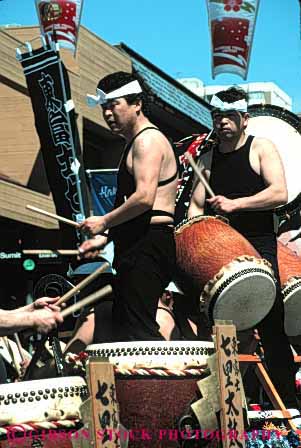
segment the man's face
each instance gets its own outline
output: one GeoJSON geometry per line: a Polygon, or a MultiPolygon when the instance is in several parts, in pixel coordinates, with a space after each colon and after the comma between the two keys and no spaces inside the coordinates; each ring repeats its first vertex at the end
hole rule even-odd
{"type": "Polygon", "coordinates": [[[137,116],[137,110],[141,109],[140,105],[134,104],[128,104],[125,98],[117,98],[109,101],[102,105],[102,110],[104,119],[110,128],[113,134],[118,134],[123,135],[124,131],[126,131],[129,127],[133,125],[137,116]]]}
{"type": "Polygon", "coordinates": [[[212,116],[214,129],[218,136],[222,140],[231,140],[240,136],[247,126],[248,118],[248,114],[239,112],[235,110],[223,111],[216,110],[212,112],[212,116]]]}

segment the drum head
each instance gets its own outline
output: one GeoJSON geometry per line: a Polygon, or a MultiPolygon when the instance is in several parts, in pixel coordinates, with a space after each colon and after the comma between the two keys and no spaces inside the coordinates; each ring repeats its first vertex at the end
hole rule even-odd
{"type": "Polygon", "coordinates": [[[268,106],[256,105],[249,107],[250,118],[247,129],[247,133],[259,137],[270,139],[276,146],[283,162],[288,191],[288,204],[292,202],[301,192],[301,178],[300,174],[301,158],[301,125],[298,116],[286,110],[276,106],[266,105],[268,106]]]}
{"type": "Polygon", "coordinates": [[[231,287],[226,287],[218,297],[213,307],[212,316],[213,320],[232,320],[238,332],[253,328],[268,314],[274,304],[276,292],[275,285],[271,278],[264,273],[257,272],[248,277],[237,278],[234,282],[231,283],[231,287]]]}

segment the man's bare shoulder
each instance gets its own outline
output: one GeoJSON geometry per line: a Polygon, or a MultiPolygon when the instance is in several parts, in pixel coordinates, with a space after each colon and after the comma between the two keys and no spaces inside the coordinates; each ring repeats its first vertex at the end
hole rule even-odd
{"type": "Polygon", "coordinates": [[[153,129],[148,129],[141,133],[135,140],[133,148],[134,148],[134,151],[142,151],[151,148],[155,147],[163,149],[172,147],[166,136],[157,128],[153,129]]]}
{"type": "Polygon", "coordinates": [[[255,148],[261,148],[266,149],[264,148],[271,149],[275,149],[277,150],[276,146],[274,142],[268,138],[262,137],[254,137],[254,139],[252,145],[255,148]]]}
{"type": "Polygon", "coordinates": [[[275,144],[269,139],[261,137],[254,137],[254,139],[252,143],[252,149],[256,151],[259,155],[268,154],[278,153],[278,150],[275,144]]]}

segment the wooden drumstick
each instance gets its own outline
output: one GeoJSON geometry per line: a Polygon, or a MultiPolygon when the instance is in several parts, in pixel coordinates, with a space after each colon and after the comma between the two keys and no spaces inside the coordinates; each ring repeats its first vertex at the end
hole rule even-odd
{"type": "MultiPolygon", "coordinates": [[[[73,249],[25,249],[21,252],[25,255],[51,255],[70,256],[76,256],[80,254],[79,250],[73,249]]],[[[98,251],[99,255],[105,251],[99,250],[98,251]]]]}
{"type": "Polygon", "coordinates": [[[22,347],[18,334],[19,333],[15,333],[13,334],[19,353],[22,361],[25,361],[25,358],[22,347]]]}
{"type": "Polygon", "coordinates": [[[12,363],[14,365],[15,369],[18,374],[19,377],[20,375],[21,370],[19,362],[16,359],[12,346],[10,345],[10,341],[7,336],[3,336],[2,339],[6,347],[8,352],[11,357],[12,363]]]}
{"type": "Polygon", "coordinates": [[[86,305],[90,305],[96,302],[112,292],[112,286],[108,285],[91,294],[85,298],[78,302],[65,309],[61,312],[61,314],[64,318],[86,306],[86,305]]]}
{"type": "Polygon", "coordinates": [[[26,205],[26,208],[30,210],[52,218],[70,225],[74,227],[79,227],[79,223],[55,214],[38,208],[34,206],[28,205],[26,205]]]}
{"type": "Polygon", "coordinates": [[[105,263],[87,277],[80,282],[80,283],[70,290],[59,299],[55,304],[55,305],[59,305],[66,302],[67,301],[78,292],[86,286],[109,267],[109,263],[105,262],[105,263]]]}
{"type": "MultiPolygon", "coordinates": [[[[92,304],[96,302],[112,292],[112,286],[108,285],[91,294],[80,301],[66,308],[62,311],[61,312],[62,317],[65,318],[84,307],[84,306],[92,304]]],[[[24,337],[28,338],[29,337],[33,334],[33,330],[26,330],[24,333],[24,337]]]]}
{"type": "Polygon", "coordinates": [[[215,195],[210,186],[207,180],[203,174],[202,173],[200,169],[195,162],[191,154],[187,152],[185,152],[185,155],[193,169],[195,173],[204,186],[205,189],[211,198],[214,197],[215,197],[215,195]]]}
{"type": "MultiPolygon", "coordinates": [[[[40,209],[34,206],[28,205],[26,205],[26,208],[37,213],[50,217],[66,224],[68,224],[74,227],[79,228],[80,226],[80,224],[76,222],[66,218],[50,212],[40,209]]],[[[108,233],[102,232],[98,232],[98,234],[103,236],[108,237],[108,233]]]]}
{"type": "Polygon", "coordinates": [[[21,252],[25,255],[39,255],[41,254],[50,255],[54,254],[59,255],[73,256],[79,255],[79,251],[75,249],[29,249],[25,249],[21,252]]]}

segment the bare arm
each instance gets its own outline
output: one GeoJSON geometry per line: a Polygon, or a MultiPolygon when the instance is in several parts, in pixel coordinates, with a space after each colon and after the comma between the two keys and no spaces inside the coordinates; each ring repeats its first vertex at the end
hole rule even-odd
{"type": "Polygon", "coordinates": [[[59,323],[63,322],[63,319],[59,313],[46,308],[34,311],[21,311],[17,310],[12,312],[8,312],[4,310],[0,310],[0,336],[9,335],[22,330],[30,328],[42,333],[46,333],[55,328],[59,323]]]}
{"type": "Polygon", "coordinates": [[[105,216],[106,226],[111,227],[115,226],[134,218],[152,208],[154,203],[158,184],[163,156],[162,146],[167,144],[163,135],[157,132],[146,133],[135,141],[132,154],[132,168],[136,186],[136,191],[119,207],[109,213],[105,216]]]}
{"type": "Polygon", "coordinates": [[[204,214],[205,194],[205,189],[202,183],[201,184],[200,180],[193,192],[188,210],[188,218],[191,218],[195,216],[204,214]]]}
{"type": "MultiPolygon", "coordinates": [[[[195,174],[197,180],[196,184],[195,184],[191,198],[190,203],[188,210],[188,218],[195,216],[204,214],[204,209],[206,197],[206,192],[205,188],[203,184],[195,174]]],[[[198,163],[199,168],[201,169],[202,173],[209,183],[212,158],[212,153],[206,152],[200,159],[198,163]]]]}
{"type": "Polygon", "coordinates": [[[164,149],[164,145],[169,145],[167,140],[160,132],[150,132],[144,134],[136,139],[132,151],[132,170],[136,185],[136,190],[122,205],[103,216],[96,216],[88,218],[81,224],[81,228],[85,231],[89,231],[92,236],[109,228],[116,226],[132,219],[142,214],[153,207],[156,195],[163,157],[164,149]]]}
{"type": "Polygon", "coordinates": [[[59,298],[60,297],[41,297],[33,302],[17,309],[15,310],[7,310],[6,312],[11,314],[12,313],[27,311],[33,311],[36,309],[43,308],[47,306],[55,311],[60,311],[59,307],[55,307],[55,304],[59,298]]]}
{"type": "Polygon", "coordinates": [[[255,144],[260,145],[259,151],[260,173],[263,178],[266,188],[260,192],[250,197],[244,197],[237,199],[238,210],[268,210],[283,204],[287,203],[287,190],[283,165],[277,149],[273,143],[269,140],[259,138],[255,144]]]}

